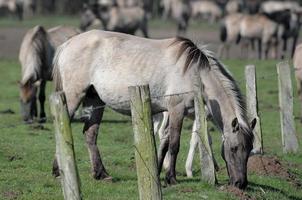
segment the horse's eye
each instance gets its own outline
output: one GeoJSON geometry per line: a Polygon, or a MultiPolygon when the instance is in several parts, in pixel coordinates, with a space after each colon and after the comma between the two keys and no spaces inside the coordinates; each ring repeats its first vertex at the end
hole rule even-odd
{"type": "Polygon", "coordinates": [[[238,149],[238,146],[233,146],[235,147],[231,147],[231,151],[232,153],[236,153],[238,149]]]}

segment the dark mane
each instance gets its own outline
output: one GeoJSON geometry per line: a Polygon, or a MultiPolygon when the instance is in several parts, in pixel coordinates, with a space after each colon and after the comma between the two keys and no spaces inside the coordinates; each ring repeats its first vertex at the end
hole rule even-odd
{"type": "Polygon", "coordinates": [[[209,58],[214,61],[214,65],[218,67],[217,68],[221,74],[224,78],[220,79],[224,86],[230,90],[230,96],[232,96],[236,107],[235,108],[238,112],[238,116],[236,117],[242,119],[239,121],[244,122],[247,124],[240,124],[241,133],[244,133],[241,135],[245,138],[246,144],[246,145],[250,147],[253,145],[254,135],[251,131],[250,133],[250,127],[248,121],[247,112],[246,101],[243,94],[242,94],[240,89],[232,75],[231,75],[223,64],[218,60],[214,57],[209,56],[211,57],[209,58]]]}
{"type": "Polygon", "coordinates": [[[189,69],[192,64],[198,64],[198,66],[204,68],[208,68],[210,67],[208,58],[205,52],[204,52],[200,49],[189,39],[181,37],[176,37],[175,41],[171,44],[171,46],[174,45],[181,44],[177,54],[177,61],[185,52],[187,55],[187,56],[184,67],[183,72],[184,73],[189,69]]]}
{"type": "Polygon", "coordinates": [[[38,76],[40,77],[44,75],[44,73],[49,73],[50,68],[51,64],[49,56],[50,57],[54,52],[54,51],[49,43],[49,40],[47,31],[41,26],[37,26],[34,31],[35,31],[31,41],[33,46],[33,49],[36,51],[37,57],[40,60],[36,61],[39,63],[40,67],[35,69],[35,70],[38,76]]]}

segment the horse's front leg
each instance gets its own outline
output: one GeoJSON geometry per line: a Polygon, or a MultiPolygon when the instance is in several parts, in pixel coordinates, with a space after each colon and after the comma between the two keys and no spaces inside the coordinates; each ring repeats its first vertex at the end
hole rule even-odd
{"type": "Polygon", "coordinates": [[[282,52],[281,59],[284,59],[286,54],[287,48],[287,38],[283,38],[283,48],[282,52]]]}
{"type": "Polygon", "coordinates": [[[262,57],[263,59],[262,54],[262,40],[261,39],[257,39],[258,47],[258,58],[260,61],[262,57]]]}
{"type": "Polygon", "coordinates": [[[92,176],[96,179],[109,180],[113,179],[108,174],[102,162],[99,150],[97,146],[97,139],[98,135],[99,125],[102,119],[105,104],[101,101],[95,91],[91,92],[88,92],[88,93],[85,98],[83,104],[84,109],[88,107],[92,108],[91,114],[88,119],[85,120],[85,124],[84,126],[83,133],[85,134],[86,142],[92,166],[92,176]]]}
{"type": "Polygon", "coordinates": [[[46,81],[44,80],[42,80],[40,86],[39,96],[40,108],[39,123],[45,123],[46,121],[46,116],[44,106],[46,97],[45,99],[45,93],[46,81]]]}
{"type": "Polygon", "coordinates": [[[171,156],[170,164],[169,169],[166,175],[166,180],[168,184],[175,184],[177,183],[176,176],[176,172],[175,167],[176,169],[176,163],[177,155],[179,151],[180,143],[180,139],[181,131],[184,115],[184,105],[181,103],[176,106],[168,110],[169,112],[169,152],[171,156]]]}

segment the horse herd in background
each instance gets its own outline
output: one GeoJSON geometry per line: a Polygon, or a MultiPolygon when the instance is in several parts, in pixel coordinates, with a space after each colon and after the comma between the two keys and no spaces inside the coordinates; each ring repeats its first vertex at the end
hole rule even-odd
{"type": "MultiPolygon", "coordinates": [[[[144,36],[148,37],[147,22],[151,14],[144,9],[144,4],[138,0],[125,0],[109,1],[101,0],[96,3],[83,5],[80,28],[83,32],[99,18],[106,31],[95,30],[82,33],[75,28],[62,26],[46,30],[41,26],[37,26],[27,32],[21,45],[19,59],[22,66],[22,78],[20,82],[20,98],[23,118],[25,122],[32,123],[37,114],[36,96],[39,90],[40,111],[39,118],[42,123],[47,119],[44,110],[46,81],[54,79],[57,91],[65,91],[69,115],[73,116],[80,103],[85,107],[92,107],[90,117],[85,119],[84,131],[92,165],[92,174],[95,179],[111,179],[104,166],[97,145],[97,136],[105,105],[118,112],[130,115],[130,103],[120,104],[129,100],[126,87],[141,84],[149,84],[151,96],[168,96],[163,98],[152,100],[152,113],[161,115],[155,118],[155,126],[159,133],[161,139],[159,149],[159,173],[167,154],[167,167],[166,181],[170,184],[176,184],[175,165],[180,143],[180,133],[184,116],[194,119],[194,101],[192,77],[197,73],[200,77],[204,88],[203,95],[208,116],[222,133],[223,137],[222,146],[222,156],[225,161],[231,184],[239,188],[245,188],[247,184],[247,159],[253,148],[253,130],[257,122],[254,118],[250,123],[246,116],[245,101],[234,79],[223,64],[205,48],[198,48],[191,40],[180,37],[161,40],[155,40],[133,36],[137,30],[141,30],[144,36]],[[184,94],[175,96],[172,94],[184,94]]],[[[222,11],[220,6],[214,2],[206,1],[162,0],[163,18],[171,17],[178,22],[178,33],[185,33],[190,18],[207,17],[212,23],[224,17],[221,24],[221,39],[223,43],[219,50],[219,55],[222,56],[224,51],[228,52],[231,44],[236,43],[242,40],[245,45],[249,45],[253,48],[256,40],[259,47],[259,58],[268,57],[270,48],[274,46],[273,53],[274,58],[278,55],[278,43],[283,40],[283,56],[284,58],[288,39],[293,38],[293,52],[299,35],[301,10],[299,5],[294,2],[275,2],[274,6],[267,6],[271,1],[249,7],[239,0],[231,0],[222,11]],[[206,4],[209,8],[205,9],[206,4]]],[[[191,144],[191,148],[187,162],[187,175],[192,177],[192,162],[194,150],[199,140],[194,124],[191,144]]],[[[300,72],[302,66],[301,53],[297,53],[295,57],[296,76],[298,80],[302,80],[300,72]]],[[[53,174],[59,176],[57,162],[54,161],[53,174]]],[[[298,90],[302,101],[302,83],[297,81],[300,86],[298,90]]]]}

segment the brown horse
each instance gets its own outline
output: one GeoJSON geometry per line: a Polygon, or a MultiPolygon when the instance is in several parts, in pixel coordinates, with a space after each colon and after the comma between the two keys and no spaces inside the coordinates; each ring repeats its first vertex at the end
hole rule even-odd
{"type": "MultiPolygon", "coordinates": [[[[247,120],[244,100],[236,83],[224,66],[205,49],[199,49],[190,39],[178,38],[173,38],[161,40],[153,40],[120,33],[95,30],[78,35],[72,38],[59,47],[54,62],[54,69],[55,87],[57,91],[63,90],[66,95],[66,100],[69,113],[71,118],[79,105],[83,100],[83,105],[92,108],[90,117],[86,119],[84,129],[87,144],[92,164],[92,171],[94,179],[110,179],[101,159],[97,144],[98,131],[105,105],[120,113],[130,115],[130,106],[128,90],[129,86],[149,84],[151,97],[163,97],[152,99],[152,114],[167,111],[169,115],[168,137],[161,141],[159,152],[159,173],[162,166],[165,155],[168,149],[171,157],[166,179],[167,183],[176,184],[176,161],[180,143],[180,135],[184,116],[188,114],[194,106],[193,81],[193,76],[200,76],[204,87],[204,99],[215,122],[222,132],[224,136],[222,154],[227,166],[231,184],[240,188],[245,188],[247,184],[247,162],[249,154],[252,149],[254,121],[251,125],[247,120]]],[[[58,167],[54,166],[54,174],[59,175],[58,167]]]]}
{"type": "Polygon", "coordinates": [[[80,32],[74,28],[70,27],[61,26],[50,29],[47,31],[41,26],[36,26],[28,31],[24,37],[20,49],[19,56],[19,60],[21,64],[22,70],[22,75],[20,83],[20,93],[21,111],[24,121],[28,123],[32,123],[33,117],[37,115],[36,96],[38,89],[40,90],[39,95],[40,107],[41,105],[40,114],[40,122],[44,122],[46,119],[44,108],[45,96],[45,88],[47,80],[52,80],[52,61],[56,48],[61,44],[66,41],[71,37],[78,34],[80,32]]]}

